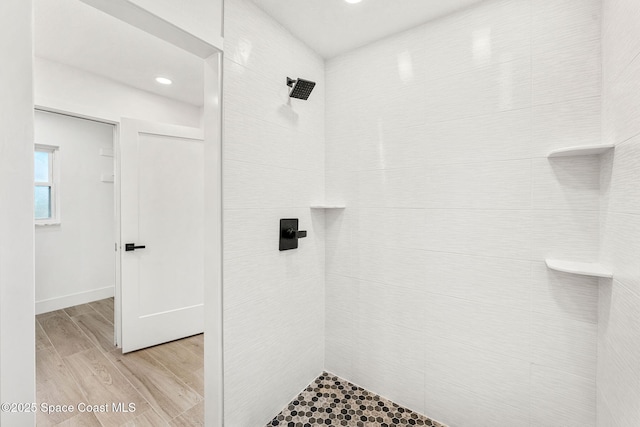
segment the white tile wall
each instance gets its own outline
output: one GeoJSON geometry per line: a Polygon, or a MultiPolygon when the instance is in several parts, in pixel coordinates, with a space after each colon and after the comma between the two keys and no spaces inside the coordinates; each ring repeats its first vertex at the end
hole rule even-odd
{"type": "Polygon", "coordinates": [[[532,126],[531,109],[524,109],[507,111],[499,113],[428,124],[420,130],[423,136],[421,146],[424,153],[420,157],[424,159],[424,166],[460,163],[522,159],[528,159],[531,155],[532,139],[532,126]],[[473,138],[468,137],[473,134],[473,138]]]}
{"type": "Polygon", "coordinates": [[[416,172],[412,174],[413,178],[422,180],[417,183],[419,188],[413,194],[421,199],[410,202],[413,206],[418,207],[441,209],[531,209],[532,167],[531,159],[505,161],[444,165],[434,165],[424,168],[422,173],[416,172]]]}
{"type": "Polygon", "coordinates": [[[518,59],[528,58],[530,54],[530,31],[531,25],[529,1],[501,0],[503,1],[493,1],[486,5],[482,13],[472,10],[462,12],[448,18],[439,20],[423,27],[426,34],[424,48],[428,58],[437,57],[438,61],[428,60],[426,64],[426,74],[429,80],[444,77],[453,74],[477,70],[487,66],[509,62],[518,59]],[[507,15],[511,19],[504,19],[507,15]]]}
{"type": "Polygon", "coordinates": [[[614,279],[613,283],[601,284],[600,297],[600,316],[598,354],[598,390],[604,398],[604,402],[611,410],[613,417],[619,426],[631,426],[637,424],[640,414],[640,341],[638,333],[640,329],[640,319],[638,315],[640,308],[640,298],[623,284],[614,279]]]}
{"type": "Polygon", "coordinates": [[[427,80],[425,95],[426,99],[425,118],[429,123],[476,116],[529,107],[531,103],[531,58],[527,57],[497,64],[488,65],[477,70],[467,71],[457,74],[451,74],[439,79],[427,80]]]}
{"type": "Polygon", "coordinates": [[[425,392],[425,412],[435,419],[446,423],[450,426],[478,426],[483,427],[502,426],[525,427],[530,426],[530,411],[508,405],[492,397],[487,398],[466,387],[443,382],[436,379],[426,383],[425,392]]]}
{"type": "MultiPolygon", "coordinates": [[[[553,148],[600,143],[601,107],[600,0],[492,0],[327,61],[326,191],[326,197],[346,203],[347,210],[326,217],[326,367],[349,379],[452,426],[596,425],[596,376],[598,329],[598,285],[597,280],[547,271],[544,261],[546,255],[596,261],[599,256],[600,161],[596,156],[550,161],[545,157],[553,148]],[[413,94],[406,97],[400,61],[410,56],[413,94]]],[[[633,176],[615,175],[613,181],[631,183],[633,176]]]]}
{"type": "Polygon", "coordinates": [[[561,210],[580,211],[597,210],[600,195],[599,160],[598,156],[578,156],[576,157],[560,157],[551,159],[541,158],[533,159],[533,199],[532,204],[535,209],[548,210],[561,210]]]}
{"type": "Polygon", "coordinates": [[[486,402],[494,402],[493,405],[500,405],[507,411],[528,419],[529,403],[530,365],[526,360],[514,358],[506,359],[501,355],[490,351],[486,351],[444,338],[435,338],[430,341],[426,355],[424,368],[427,388],[431,384],[441,382],[449,384],[455,389],[467,389],[476,394],[476,398],[486,402]]]}
{"type": "Polygon", "coordinates": [[[639,3],[634,0],[604,0],[601,14],[600,0],[493,0],[324,62],[247,0],[230,0],[226,6],[225,251],[227,418],[235,425],[261,425],[303,387],[322,367],[453,426],[596,425],[596,394],[599,426],[634,426],[640,424],[640,380],[637,339],[640,298],[640,207],[637,201],[640,87],[639,3]],[[542,262],[545,256],[600,259],[614,269],[615,281],[588,279],[548,271],[542,262]],[[266,230],[292,211],[312,232],[296,255],[272,253],[275,244],[266,230]],[[606,156],[548,161],[545,156],[552,148],[601,142],[617,143],[616,152],[606,156]],[[306,77],[319,82],[309,102],[286,102],[285,76],[306,77]],[[348,205],[345,211],[310,213],[307,204],[328,200],[348,205]],[[290,320],[301,317],[311,320],[303,326],[290,320]]]}
{"type": "Polygon", "coordinates": [[[553,425],[571,427],[596,426],[596,388],[594,379],[571,374],[561,371],[533,364],[531,368],[531,396],[532,406],[531,415],[532,425],[553,425]]]}
{"type": "Polygon", "coordinates": [[[625,284],[640,294],[640,266],[638,261],[640,254],[640,220],[637,215],[609,211],[602,214],[601,226],[602,240],[602,245],[601,249],[602,253],[601,259],[613,269],[616,279],[625,284]]]}
{"type": "Polygon", "coordinates": [[[603,188],[604,203],[610,211],[621,213],[636,214],[640,211],[640,189],[637,183],[640,166],[640,134],[623,143],[616,145],[615,151],[610,154],[610,158],[603,158],[603,164],[607,169],[606,184],[603,188]]]}
{"type": "Polygon", "coordinates": [[[223,163],[224,197],[224,222],[225,424],[232,426],[263,426],[324,369],[324,315],[325,235],[324,214],[309,210],[310,202],[324,201],[324,61],[258,8],[253,2],[245,0],[226,0],[225,5],[225,106],[223,163]],[[278,252],[278,236],[279,218],[299,218],[301,228],[309,232],[297,251],[278,252]],[[286,76],[312,80],[318,82],[308,101],[289,100],[286,76]]]}
{"type": "Polygon", "coordinates": [[[533,247],[532,254],[534,260],[541,260],[546,258],[567,259],[590,261],[598,261],[599,228],[599,215],[597,211],[592,209],[584,211],[535,210],[533,214],[533,247]]]}
{"type": "Polygon", "coordinates": [[[500,210],[437,209],[426,211],[425,238],[420,247],[427,250],[443,252],[517,259],[522,260],[531,258],[532,234],[532,212],[527,210],[500,210]]]}
{"type": "Polygon", "coordinates": [[[601,35],[601,16],[602,2],[598,0],[543,0],[534,2],[532,28],[533,33],[532,42],[533,49],[537,51],[550,50],[572,46],[595,40],[599,40],[601,35]]]}
{"type": "Polygon", "coordinates": [[[534,106],[532,119],[533,123],[533,142],[531,152],[535,157],[546,157],[552,150],[560,148],[584,145],[597,145],[601,143],[601,108],[602,100],[600,96],[585,98],[559,103],[534,106]]]}
{"type": "MultiPolygon", "coordinates": [[[[424,328],[426,337],[438,337],[447,338],[477,348],[487,351],[493,351],[504,356],[505,360],[513,358],[529,359],[531,351],[531,316],[529,311],[489,304],[479,304],[471,301],[432,294],[428,296],[426,309],[428,313],[424,328]]],[[[425,345],[430,346],[429,339],[425,345]]],[[[436,346],[432,351],[438,351],[436,346]]]]}
{"type": "Polygon", "coordinates": [[[424,252],[422,260],[423,266],[423,277],[430,277],[428,292],[468,300],[479,305],[492,304],[528,311],[532,303],[531,298],[532,294],[538,296],[532,290],[531,262],[522,260],[514,260],[494,257],[461,255],[439,252],[424,252]]]}
{"type": "Polygon", "coordinates": [[[600,258],[613,269],[614,280],[601,280],[599,302],[597,397],[598,401],[598,427],[623,427],[640,425],[640,339],[640,243],[640,207],[638,185],[640,176],[640,3],[633,0],[603,0],[603,141],[617,145],[615,151],[601,158],[601,216],[600,235],[601,243],[600,258]]]}
{"type": "Polygon", "coordinates": [[[560,317],[575,321],[589,322],[589,323],[597,324],[598,286],[598,279],[583,277],[576,275],[549,270],[542,261],[532,262],[532,312],[551,316],[560,317]]]}
{"type": "MultiPolygon", "coordinates": [[[[376,282],[360,281],[357,309],[358,316],[364,323],[380,321],[384,325],[394,325],[396,330],[409,330],[422,331],[426,316],[426,294],[417,289],[412,292],[412,298],[406,298],[406,289],[376,282]]],[[[390,348],[387,352],[393,352],[390,348]]]]}
{"type": "Polygon", "coordinates": [[[598,389],[597,396],[597,427],[614,427],[618,426],[614,417],[608,405],[605,400],[604,395],[598,389]]]}
{"type": "Polygon", "coordinates": [[[532,75],[533,104],[537,105],[560,102],[601,95],[601,72],[600,39],[586,41],[576,45],[571,45],[552,50],[533,50],[532,75]]]}
{"type": "MultiPolygon", "coordinates": [[[[603,89],[604,98],[603,109],[604,140],[608,143],[612,143],[619,144],[637,135],[640,131],[640,124],[637,118],[640,113],[640,57],[635,57],[628,66],[622,70],[619,77],[614,81],[608,79],[603,89]]],[[[607,64],[605,62],[604,66],[606,71],[607,64]]]]}
{"type": "Polygon", "coordinates": [[[640,4],[634,0],[608,1],[603,1],[602,7],[603,11],[603,27],[602,36],[604,41],[603,58],[603,62],[606,80],[612,81],[619,77],[620,73],[627,68],[633,58],[634,59],[640,51],[640,40],[638,36],[637,20],[640,13],[640,4]]]}
{"type": "Polygon", "coordinates": [[[567,318],[534,313],[532,317],[531,333],[532,337],[532,361],[537,364],[555,368],[566,373],[570,373],[594,380],[596,369],[596,359],[597,337],[597,324],[567,318]]]}

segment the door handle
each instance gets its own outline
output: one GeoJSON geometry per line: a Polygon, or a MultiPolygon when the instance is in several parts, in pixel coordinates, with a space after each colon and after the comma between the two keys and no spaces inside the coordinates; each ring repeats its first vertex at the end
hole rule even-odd
{"type": "Polygon", "coordinates": [[[136,246],[135,243],[126,243],[125,246],[125,251],[134,251],[137,249],[142,249],[147,248],[145,247],[147,246],[143,245],[136,246]]]}

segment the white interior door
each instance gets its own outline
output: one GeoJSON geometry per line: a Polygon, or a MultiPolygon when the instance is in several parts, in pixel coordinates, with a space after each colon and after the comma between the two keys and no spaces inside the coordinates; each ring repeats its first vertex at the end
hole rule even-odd
{"type": "Polygon", "coordinates": [[[124,353],[204,332],[203,294],[204,270],[203,234],[204,228],[204,186],[203,133],[199,129],[127,119],[122,119],[120,129],[120,171],[121,293],[121,346],[124,353]],[[145,247],[126,251],[126,244],[145,247]]]}

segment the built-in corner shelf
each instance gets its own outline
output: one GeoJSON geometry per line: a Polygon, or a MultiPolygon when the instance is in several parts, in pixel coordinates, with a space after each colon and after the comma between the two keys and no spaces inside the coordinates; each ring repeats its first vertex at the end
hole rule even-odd
{"type": "Polygon", "coordinates": [[[598,263],[592,263],[578,262],[562,260],[546,259],[546,264],[548,268],[558,271],[568,273],[589,276],[607,278],[612,278],[613,274],[610,270],[598,263]]]}
{"type": "Polygon", "coordinates": [[[343,205],[335,205],[327,204],[323,204],[321,205],[311,205],[310,208],[313,209],[344,209],[347,207],[343,205]]]}
{"type": "Polygon", "coordinates": [[[587,146],[582,146],[568,147],[555,150],[549,153],[547,157],[549,158],[560,157],[576,156],[591,155],[596,155],[604,153],[611,149],[615,147],[614,145],[589,145],[587,146]]]}

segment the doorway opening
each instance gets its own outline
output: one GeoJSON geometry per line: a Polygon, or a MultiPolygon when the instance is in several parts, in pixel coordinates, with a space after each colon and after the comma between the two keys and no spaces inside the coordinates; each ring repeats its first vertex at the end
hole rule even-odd
{"type": "Polygon", "coordinates": [[[37,401],[39,405],[66,405],[84,413],[76,414],[70,411],[38,411],[38,425],[53,425],[68,421],[96,425],[118,425],[130,419],[157,425],[174,420],[183,425],[196,425],[204,419],[204,336],[199,329],[199,334],[125,355],[115,346],[114,307],[115,259],[121,253],[114,250],[113,239],[114,233],[114,125],[50,112],[35,111],[36,140],[47,144],[37,144],[34,151],[35,173],[36,273],[39,302],[36,330],[37,401]],[[103,401],[113,403],[110,411],[85,413],[83,405],[96,405],[103,401]],[[111,383],[99,382],[97,372],[106,373],[111,383]],[[128,401],[126,410],[117,406],[128,401]],[[42,295],[64,295],[47,299],[42,295]]]}
{"type": "MultiPolygon", "coordinates": [[[[70,421],[99,425],[117,425],[136,420],[153,425],[172,422],[188,425],[204,425],[204,315],[205,276],[216,279],[220,272],[206,272],[205,250],[211,265],[219,265],[220,227],[204,226],[205,209],[217,213],[221,202],[219,182],[209,186],[205,181],[205,164],[219,169],[220,130],[219,125],[220,55],[204,60],[77,0],[35,0],[35,86],[36,122],[57,122],[61,128],[93,128],[78,143],[92,160],[73,160],[67,134],[56,144],[49,129],[42,130],[33,158],[51,166],[55,176],[34,178],[39,233],[50,240],[67,232],[77,239],[64,247],[48,243],[59,252],[37,250],[36,268],[58,267],[57,274],[72,276],[74,280],[58,279],[62,282],[84,284],[85,288],[58,288],[47,295],[39,280],[36,291],[37,401],[76,408],[74,412],[38,412],[38,426],[70,421]],[[77,167],[85,173],[79,184],[92,186],[85,195],[73,185],[67,173],[77,167]],[[72,209],[79,210],[84,232],[71,226],[72,209]],[[99,248],[101,262],[86,259],[95,248],[99,248]],[[81,411],[78,405],[106,405],[110,407],[81,411]],[[93,197],[110,193],[110,202],[93,197]],[[204,236],[214,236],[207,249],[204,236]],[[214,80],[205,86],[205,75],[214,80]]],[[[212,407],[221,408],[221,333],[215,328],[209,342],[214,382],[212,407]]],[[[45,283],[53,274],[39,274],[45,283]]],[[[218,297],[212,309],[220,313],[218,297]]],[[[210,286],[220,290],[220,282],[210,286]]],[[[212,415],[218,421],[221,412],[212,415]]]]}

